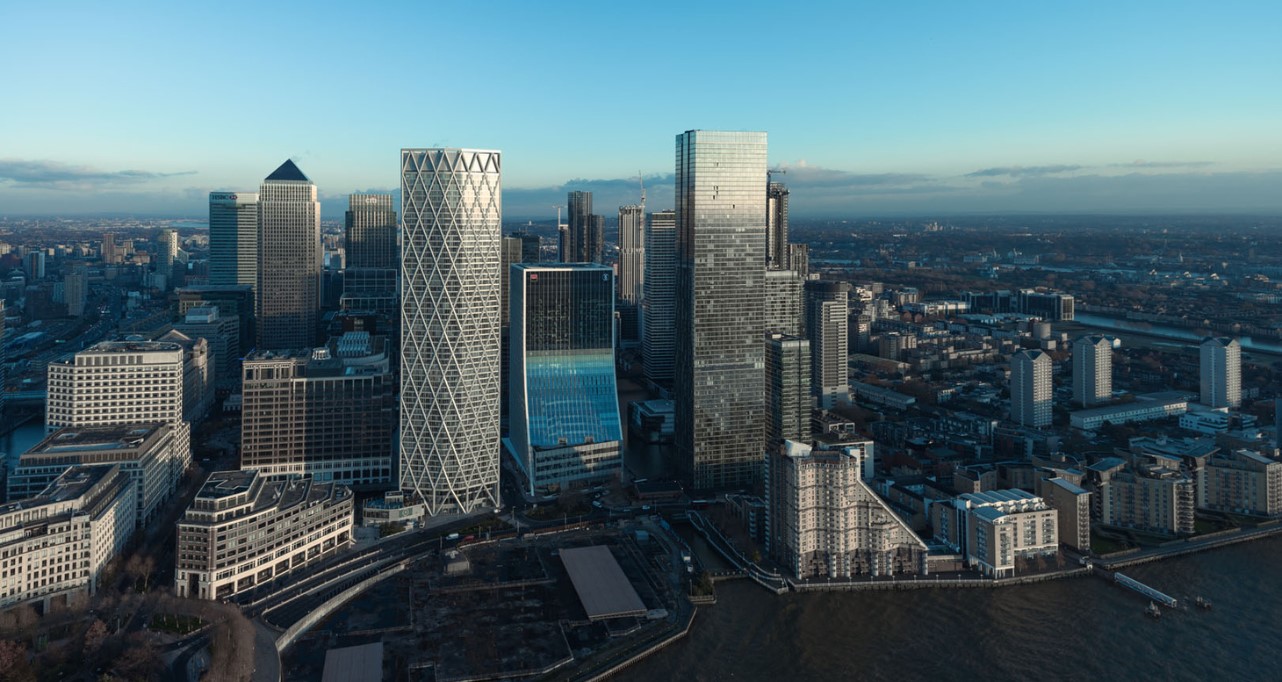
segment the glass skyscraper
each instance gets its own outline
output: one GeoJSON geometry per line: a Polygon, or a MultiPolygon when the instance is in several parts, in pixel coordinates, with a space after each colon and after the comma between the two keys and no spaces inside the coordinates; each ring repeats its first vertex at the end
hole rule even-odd
{"type": "Polygon", "coordinates": [[[500,153],[496,151],[434,148],[401,150],[401,171],[403,206],[402,227],[401,423],[400,428],[401,489],[421,498],[429,515],[468,513],[498,506],[500,439],[500,272],[501,206],[500,153]]]}
{"type": "Polygon", "coordinates": [[[763,286],[765,266],[766,175],[767,135],[762,132],[694,131],[676,136],[677,336],[675,383],[675,442],[679,467],[697,490],[753,487],[758,482],[761,468],[765,419],[763,286]]]}
{"type": "Polygon", "coordinates": [[[645,243],[642,312],[642,346],[645,378],[654,383],[670,389],[675,367],[676,323],[675,310],[676,280],[676,227],[674,211],[660,211],[650,214],[649,228],[645,232],[645,243]]]}
{"type": "Polygon", "coordinates": [[[287,160],[262,182],[259,193],[258,232],[257,313],[258,350],[271,350],[310,348],[315,344],[318,330],[322,260],[320,226],[320,207],[315,186],[292,161],[287,160]]]}
{"type": "Polygon", "coordinates": [[[784,269],[788,267],[789,259],[788,211],[789,191],[785,184],[770,182],[767,189],[767,243],[766,250],[767,267],[771,269],[784,269]]]}
{"type": "Polygon", "coordinates": [[[257,286],[258,235],[258,194],[242,192],[211,192],[209,196],[209,284],[214,285],[240,285],[257,286]]]}
{"type": "Polygon", "coordinates": [[[511,267],[511,344],[510,439],[515,458],[525,474],[530,492],[546,492],[619,475],[621,468],[621,428],[615,372],[613,328],[614,279],[611,267],[592,264],[541,265],[518,264],[511,267]]]}
{"type": "Polygon", "coordinates": [[[394,315],[397,308],[397,277],[399,270],[399,252],[396,239],[397,217],[392,208],[391,194],[351,194],[349,198],[349,208],[345,215],[345,267],[342,298],[339,305],[345,310],[362,310],[394,315]]]}

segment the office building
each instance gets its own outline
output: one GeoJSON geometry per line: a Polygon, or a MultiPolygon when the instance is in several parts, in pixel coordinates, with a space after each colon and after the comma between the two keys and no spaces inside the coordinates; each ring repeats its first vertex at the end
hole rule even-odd
{"type": "Polygon", "coordinates": [[[258,194],[246,192],[211,192],[209,196],[209,284],[216,286],[227,286],[240,285],[255,288],[257,284],[258,262],[258,194]]]}
{"type": "Polygon", "coordinates": [[[1014,301],[1015,311],[1051,321],[1070,321],[1074,319],[1075,311],[1075,303],[1073,295],[1057,292],[1040,292],[1033,290],[1021,290],[1016,293],[1014,301]]]}
{"type": "Polygon", "coordinates": [[[499,506],[500,409],[500,301],[501,173],[499,152],[461,149],[402,149],[401,156],[403,227],[400,461],[401,488],[422,500],[429,515],[472,512],[499,506]]]}
{"type": "Polygon", "coordinates": [[[1282,513],[1282,462],[1255,451],[1240,449],[1218,452],[1209,456],[1204,467],[1197,470],[1197,482],[1198,508],[1231,513],[1261,516],[1274,516],[1282,513]]]}
{"type": "Polygon", "coordinates": [[[645,234],[642,317],[642,348],[644,377],[655,385],[671,387],[675,365],[676,329],[676,225],[675,211],[660,211],[649,214],[649,224],[645,234]]]}
{"type": "Polygon", "coordinates": [[[212,362],[214,380],[216,388],[230,390],[240,384],[241,355],[239,321],[236,317],[222,315],[216,306],[188,308],[181,320],[173,324],[173,329],[193,339],[202,338],[207,341],[212,362]]]}
{"type": "Polygon", "coordinates": [[[1010,388],[1011,412],[1011,421],[1023,426],[1042,428],[1050,425],[1052,420],[1052,363],[1049,355],[1039,350],[1022,350],[1013,354],[1011,361],[1010,388]]]}
{"type": "Polygon", "coordinates": [[[196,424],[204,420],[212,409],[215,397],[215,361],[208,340],[200,337],[193,338],[175,329],[169,331],[155,338],[154,341],[177,343],[183,350],[183,419],[190,424],[196,424]]]}
{"type": "Polygon", "coordinates": [[[7,380],[8,343],[4,341],[6,329],[6,320],[7,300],[0,297],[0,418],[3,418],[5,410],[5,401],[7,380]]]}
{"type": "Polygon", "coordinates": [[[643,205],[628,205],[619,208],[619,229],[618,298],[620,302],[634,306],[638,306],[644,296],[645,234],[645,214],[643,205]]]}
{"type": "Polygon", "coordinates": [[[815,450],[804,444],[790,441],[768,455],[767,475],[768,507],[766,550],[798,579],[849,579],[858,575],[883,576],[926,573],[927,546],[895,512],[863,480],[863,451],[858,448],[815,450]]]}
{"type": "Polygon", "coordinates": [[[179,444],[174,430],[170,425],[161,423],[104,426],[64,427],[56,430],[21,456],[7,483],[9,501],[37,496],[65,472],[75,466],[113,464],[133,480],[136,493],[136,509],[133,515],[139,528],[155,519],[163,502],[170,498],[176,489],[176,481],[170,476],[170,463],[179,444]]]}
{"type": "Polygon", "coordinates": [[[392,443],[395,420],[394,383],[383,339],[364,332],[349,332],[320,348],[283,351],[259,351],[245,358],[243,371],[241,461],[242,469],[256,469],[265,476],[307,475],[317,482],[334,482],[352,487],[383,488],[393,485],[392,443]]]}
{"type": "Polygon", "coordinates": [[[239,339],[238,346],[239,357],[255,347],[257,337],[254,310],[254,294],[253,287],[246,285],[209,285],[184,287],[177,290],[178,300],[178,314],[184,318],[189,311],[195,308],[213,307],[218,310],[219,316],[223,318],[234,318],[237,322],[239,339]]]}
{"type": "Polygon", "coordinates": [[[170,425],[175,432],[175,444],[170,474],[175,483],[190,463],[190,425],[184,418],[184,348],[177,343],[157,342],[110,341],[100,343],[50,363],[47,370],[46,428],[50,433],[62,427],[106,426],[163,423],[170,425]]]}
{"type": "Polygon", "coordinates": [[[767,189],[767,226],[766,263],[768,269],[788,269],[790,257],[789,248],[788,217],[789,189],[783,183],[770,182],[767,189]]]}
{"type": "Polygon", "coordinates": [[[1112,338],[1100,335],[1088,335],[1078,338],[1073,346],[1073,402],[1079,405],[1088,406],[1109,401],[1112,396],[1112,338]]]}
{"type": "Polygon", "coordinates": [[[563,252],[561,261],[575,263],[602,263],[604,243],[604,217],[593,214],[593,196],[591,192],[573,191],[567,195],[568,211],[568,255],[563,252]]]}
{"type": "Polygon", "coordinates": [[[849,315],[848,297],[851,287],[848,283],[812,280],[805,282],[806,312],[806,331],[811,344],[812,370],[812,391],[818,399],[820,407],[827,409],[849,402],[850,390],[848,361],[849,353],[848,319],[849,315]]]}
{"type": "Polygon", "coordinates": [[[287,160],[264,180],[259,191],[258,216],[257,333],[259,350],[312,347],[318,331],[322,261],[320,230],[320,207],[316,187],[291,160],[287,160]]]}
{"type": "Polygon", "coordinates": [[[675,377],[676,431],[675,443],[678,466],[695,489],[752,488],[760,481],[761,450],[765,425],[763,285],[765,266],[765,196],[767,137],[763,132],[724,132],[691,130],[676,136],[677,300],[677,344],[675,377]]]}
{"type": "Polygon", "coordinates": [[[511,406],[510,437],[512,455],[524,475],[529,493],[546,493],[619,477],[622,467],[622,434],[614,365],[613,323],[614,279],[611,267],[592,264],[541,265],[519,264],[512,268],[511,406]]]}
{"type": "Polygon", "coordinates": [[[1208,337],[1202,341],[1200,348],[1200,371],[1201,403],[1212,408],[1238,408],[1241,403],[1241,348],[1237,339],[1208,337]]]}
{"type": "Polygon", "coordinates": [[[811,375],[810,344],[808,340],[784,334],[767,332],[765,342],[765,360],[767,399],[766,403],[768,420],[765,447],[767,451],[772,451],[787,440],[805,443],[811,441],[811,407],[813,401],[810,386],[811,375]]]}
{"type": "Polygon", "coordinates": [[[521,256],[518,262],[527,263],[538,263],[542,260],[541,255],[541,241],[539,235],[523,231],[516,231],[511,234],[511,237],[521,240],[521,256]]]}
{"type": "Polygon", "coordinates": [[[785,269],[769,269],[764,274],[764,328],[767,333],[780,333],[792,336],[803,336],[805,323],[803,286],[804,282],[797,272],[785,269]]]}
{"type": "Polygon", "coordinates": [[[391,194],[351,194],[349,198],[349,208],[345,214],[345,266],[340,307],[344,310],[372,311],[390,317],[398,317],[397,300],[400,261],[396,235],[398,218],[392,208],[391,194]]]}
{"type": "Polygon", "coordinates": [[[968,566],[978,569],[986,576],[996,578],[1011,577],[1016,574],[1018,560],[1054,556],[1058,553],[1059,535],[1057,512],[1040,497],[1024,490],[1006,489],[974,493],[964,493],[949,501],[931,505],[931,518],[936,540],[960,553],[968,566]]]}
{"type": "Polygon", "coordinates": [[[271,480],[253,470],[216,472],[207,479],[178,524],[176,557],[175,594],[181,598],[222,600],[303,567],[344,548],[352,542],[353,496],[349,489],[334,483],[320,483],[307,478],[271,480]]]}
{"type": "Polygon", "coordinates": [[[44,599],[46,613],[53,598],[76,593],[95,593],[104,567],[124,549],[135,528],[135,487],[130,478],[115,465],[74,466],[64,472],[46,489],[37,496],[0,505],[0,609],[27,602],[44,599]]]}

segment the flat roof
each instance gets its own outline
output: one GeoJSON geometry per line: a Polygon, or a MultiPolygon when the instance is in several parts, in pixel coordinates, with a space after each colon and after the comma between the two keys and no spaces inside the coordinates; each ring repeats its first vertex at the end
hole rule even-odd
{"type": "Polygon", "coordinates": [[[602,619],[644,615],[647,611],[644,604],[622,570],[608,547],[603,544],[580,548],[562,549],[559,554],[590,621],[602,619]]]}
{"type": "Polygon", "coordinates": [[[322,682],[380,682],[383,678],[383,645],[382,640],[364,645],[331,649],[326,652],[322,682]]]}

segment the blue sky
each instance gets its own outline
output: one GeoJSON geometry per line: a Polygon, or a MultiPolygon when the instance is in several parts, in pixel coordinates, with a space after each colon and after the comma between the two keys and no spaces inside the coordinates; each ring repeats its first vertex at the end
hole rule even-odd
{"type": "Polygon", "coordinates": [[[567,188],[596,189],[598,212],[633,198],[632,178],[640,172],[650,178],[651,207],[670,200],[674,134],[689,128],[768,130],[771,165],[787,169],[796,214],[845,216],[990,211],[1232,210],[1282,212],[1282,2],[537,3],[256,3],[0,2],[0,214],[115,212],[200,214],[211,189],[251,189],[285,158],[294,158],[327,196],[397,186],[398,149],[405,146],[467,146],[504,151],[505,214],[548,216],[567,188]]]}

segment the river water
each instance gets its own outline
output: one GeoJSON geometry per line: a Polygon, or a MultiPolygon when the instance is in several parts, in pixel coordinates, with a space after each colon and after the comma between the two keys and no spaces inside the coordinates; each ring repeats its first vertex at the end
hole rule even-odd
{"type": "Polygon", "coordinates": [[[1214,610],[1166,610],[1159,621],[1143,615],[1148,600],[1094,576],[1003,588],[774,595],[745,580],[719,584],[717,605],[701,609],[688,636],[622,672],[617,679],[630,680],[965,680],[1065,679],[1282,680],[1282,592],[1278,567],[1282,565],[1282,538],[1276,537],[1122,570],[1127,574],[1175,597],[1203,595],[1214,603],[1214,610]]]}
{"type": "MultiPolygon", "coordinates": [[[[1199,343],[1205,336],[1195,330],[1145,322],[1080,313],[1074,316],[1075,321],[1085,326],[1122,331],[1128,331],[1156,337],[1189,342],[1193,345],[1199,343]]],[[[1265,340],[1256,340],[1249,337],[1239,337],[1240,343],[1245,350],[1274,354],[1282,354],[1282,343],[1265,340]]],[[[1215,335],[1223,335],[1217,331],[1215,335]]]]}

